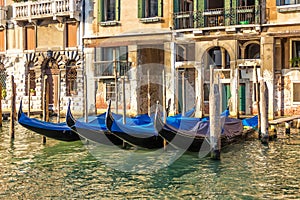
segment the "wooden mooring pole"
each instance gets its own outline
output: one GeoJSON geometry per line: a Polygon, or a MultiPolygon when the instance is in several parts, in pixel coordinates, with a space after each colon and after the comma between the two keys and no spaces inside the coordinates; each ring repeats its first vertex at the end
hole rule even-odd
{"type": "Polygon", "coordinates": [[[0,93],[1,91],[0,96],[0,127],[2,127],[2,116],[3,118],[2,113],[2,85],[0,82],[0,93]]]}
{"type": "MultiPolygon", "coordinates": [[[[126,124],[126,102],[125,87],[125,77],[123,77],[121,78],[122,88],[122,94],[123,92],[122,97],[122,101],[123,107],[122,105],[123,109],[122,107],[123,113],[123,124],[126,124]]],[[[123,139],[123,148],[126,149],[127,145],[127,144],[123,139]]]]}
{"type": "Polygon", "coordinates": [[[16,107],[15,103],[16,97],[16,84],[14,82],[14,77],[15,76],[11,75],[11,85],[12,89],[11,100],[11,104],[10,121],[10,133],[11,139],[14,139],[15,135],[15,119],[16,107]]]}
{"type": "MultiPolygon", "coordinates": [[[[48,92],[47,88],[48,90],[47,83],[47,75],[44,75],[43,84],[43,121],[47,121],[47,115],[48,111],[46,110],[48,110],[47,97],[45,96],[49,96],[48,92]]],[[[45,144],[46,142],[46,138],[44,135],[42,138],[42,143],[45,144]]]]}
{"type": "Polygon", "coordinates": [[[220,95],[219,88],[218,84],[214,84],[214,70],[212,65],[210,68],[210,88],[209,103],[209,107],[210,127],[210,137],[211,155],[211,159],[218,160],[220,160],[221,138],[221,129],[220,108],[220,95]]]}
{"type": "Polygon", "coordinates": [[[61,93],[60,95],[61,91],[61,73],[59,70],[58,77],[58,88],[57,103],[58,110],[57,113],[57,123],[60,123],[60,97],[61,93]]]}
{"type": "Polygon", "coordinates": [[[254,66],[255,80],[255,84],[256,100],[257,109],[258,119],[258,124],[257,129],[258,127],[259,136],[261,136],[261,119],[260,121],[261,117],[260,108],[259,93],[258,77],[257,71],[257,67],[255,62],[254,66]]]}
{"type": "Polygon", "coordinates": [[[183,70],[182,73],[182,113],[181,111],[183,117],[184,116],[185,116],[186,107],[185,102],[185,70],[183,70]]]}
{"type": "Polygon", "coordinates": [[[150,71],[148,68],[147,73],[147,102],[148,116],[151,116],[151,101],[150,88],[151,90],[150,85],[150,71]]]}
{"type": "MultiPolygon", "coordinates": [[[[165,71],[163,68],[162,75],[162,79],[163,95],[163,120],[165,124],[166,122],[167,115],[166,106],[166,88],[165,75],[165,71]]],[[[163,140],[163,144],[164,150],[167,150],[167,142],[164,138],[163,140]]]]}
{"type": "Polygon", "coordinates": [[[265,82],[263,81],[262,80],[260,84],[260,88],[261,96],[260,94],[261,100],[261,136],[261,141],[263,144],[267,144],[269,142],[268,125],[268,90],[265,82]]]}
{"type": "Polygon", "coordinates": [[[30,85],[30,74],[28,74],[27,83],[28,88],[27,86],[28,100],[28,109],[27,116],[30,117],[31,102],[31,95],[30,88],[31,90],[30,85]]]}

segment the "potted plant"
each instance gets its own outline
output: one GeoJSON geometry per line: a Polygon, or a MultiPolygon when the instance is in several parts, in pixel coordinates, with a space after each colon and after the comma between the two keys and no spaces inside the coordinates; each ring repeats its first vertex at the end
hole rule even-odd
{"type": "Polygon", "coordinates": [[[35,96],[36,95],[36,91],[34,89],[30,89],[30,96],[35,96]]]}
{"type": "Polygon", "coordinates": [[[5,99],[7,95],[6,89],[2,89],[2,99],[5,99]]]}
{"type": "Polygon", "coordinates": [[[300,57],[296,57],[292,58],[289,62],[291,63],[291,67],[299,67],[300,57]]]}

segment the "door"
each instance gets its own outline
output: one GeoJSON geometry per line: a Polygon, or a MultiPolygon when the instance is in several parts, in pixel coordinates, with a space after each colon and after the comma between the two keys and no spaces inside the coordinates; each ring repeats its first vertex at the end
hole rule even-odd
{"type": "Polygon", "coordinates": [[[239,89],[239,110],[241,114],[245,114],[246,108],[246,101],[245,88],[245,84],[240,84],[239,89]]]}
{"type": "Polygon", "coordinates": [[[222,99],[221,112],[222,112],[227,109],[229,102],[229,100],[231,97],[230,84],[226,83],[227,84],[222,84],[222,99]]]}

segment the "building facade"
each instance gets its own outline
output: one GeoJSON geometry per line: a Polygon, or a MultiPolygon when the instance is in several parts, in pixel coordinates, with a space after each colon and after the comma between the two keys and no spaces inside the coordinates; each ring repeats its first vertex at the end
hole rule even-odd
{"type": "Polygon", "coordinates": [[[81,1],[67,0],[60,0],[50,1],[1,1],[1,17],[0,44],[1,66],[0,77],[2,85],[3,109],[10,108],[10,100],[12,92],[11,75],[13,75],[16,84],[17,104],[23,99],[23,104],[25,111],[28,107],[28,94],[31,93],[31,109],[38,110],[42,109],[43,103],[43,93],[49,93],[49,108],[55,112],[65,107],[68,99],[70,98],[74,101],[73,110],[82,114],[83,84],[82,79],[83,75],[82,66],[82,25],[80,15],[81,5],[81,1]],[[43,86],[49,83],[48,90],[43,86]]]}
{"type": "Polygon", "coordinates": [[[106,109],[108,99],[112,100],[113,109],[119,113],[125,105],[127,113],[134,115],[142,113],[153,112],[157,101],[168,107],[171,114],[189,110],[195,103],[197,116],[208,115],[210,74],[210,66],[214,67],[220,83],[221,107],[223,111],[228,105],[232,115],[237,117],[241,114],[256,114],[258,109],[260,82],[265,81],[268,89],[268,110],[270,120],[279,115],[300,114],[299,64],[300,28],[297,20],[300,12],[300,2],[292,0],[164,0],[100,0],[86,1],[57,0],[53,1],[1,1],[0,29],[1,81],[6,93],[3,105],[8,107],[11,88],[8,76],[14,74],[17,85],[18,100],[25,99],[30,88],[35,92],[32,107],[38,109],[42,104],[43,82],[45,75],[50,76],[50,103],[55,112],[61,101],[63,106],[68,98],[73,98],[73,109],[82,112],[85,98],[89,114],[106,109]]]}

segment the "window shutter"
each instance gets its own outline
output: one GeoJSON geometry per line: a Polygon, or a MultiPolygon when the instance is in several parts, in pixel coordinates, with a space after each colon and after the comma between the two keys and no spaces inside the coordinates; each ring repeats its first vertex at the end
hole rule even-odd
{"type": "Polygon", "coordinates": [[[98,10],[98,16],[99,22],[102,22],[103,20],[104,9],[102,8],[104,8],[103,3],[104,0],[99,0],[98,3],[99,3],[98,10]]]}
{"type": "Polygon", "coordinates": [[[175,0],[173,1],[174,9],[173,8],[174,13],[180,12],[179,11],[179,0],[175,0]]]}
{"type": "Polygon", "coordinates": [[[0,51],[5,51],[5,32],[6,31],[2,30],[0,32],[0,51]]]}
{"type": "Polygon", "coordinates": [[[143,18],[144,16],[144,12],[145,2],[144,1],[146,0],[138,0],[138,18],[143,18]]]}
{"type": "Polygon", "coordinates": [[[276,0],[276,6],[280,6],[280,4],[281,0],[276,0]]]}
{"type": "Polygon", "coordinates": [[[118,21],[120,20],[120,0],[116,0],[116,5],[115,16],[115,20],[118,21]]]}
{"type": "Polygon", "coordinates": [[[158,17],[162,17],[163,15],[163,0],[158,0],[158,17]]]}
{"type": "Polygon", "coordinates": [[[198,0],[194,1],[194,11],[204,11],[205,9],[205,5],[206,1],[201,0],[198,0]]]}

